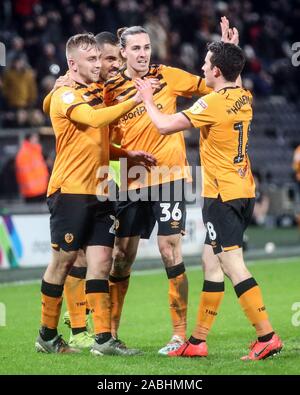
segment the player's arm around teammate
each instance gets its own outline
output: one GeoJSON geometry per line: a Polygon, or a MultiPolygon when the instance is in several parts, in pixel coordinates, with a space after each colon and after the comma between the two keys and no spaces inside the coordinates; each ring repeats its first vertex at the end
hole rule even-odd
{"type": "Polygon", "coordinates": [[[99,168],[108,167],[109,161],[109,131],[107,127],[109,123],[128,111],[140,99],[136,98],[117,107],[93,109],[101,104],[101,99],[93,97],[94,90],[91,84],[98,81],[100,68],[100,57],[95,38],[90,34],[72,36],[67,43],[67,57],[71,78],[77,83],[74,88],[64,87],[55,91],[51,100],[50,115],[56,138],[57,155],[48,188],[48,204],[51,214],[50,219],[52,254],[52,260],[46,270],[42,283],[42,307],[41,328],[36,344],[37,351],[58,353],[65,352],[74,352],[57,333],[57,327],[60,314],[64,281],[77,256],[80,249],[85,248],[87,262],[86,293],[88,303],[93,313],[94,328],[96,337],[92,350],[95,355],[112,354],[128,355],[131,351],[121,346],[111,335],[110,301],[108,279],[112,261],[112,250],[114,242],[114,208],[110,201],[100,201],[97,196],[97,188],[100,181],[97,176],[99,168]]]}

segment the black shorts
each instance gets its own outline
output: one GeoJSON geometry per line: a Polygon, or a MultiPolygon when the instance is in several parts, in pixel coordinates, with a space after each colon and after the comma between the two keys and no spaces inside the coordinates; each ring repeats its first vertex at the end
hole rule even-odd
{"type": "Polygon", "coordinates": [[[113,247],[115,235],[114,227],[115,221],[115,212],[113,203],[108,201],[99,202],[96,196],[79,194],[63,194],[58,191],[47,198],[47,202],[50,213],[50,221],[51,243],[53,248],[60,248],[66,251],[75,251],[86,246],[97,245],[113,247]]]}
{"type": "Polygon", "coordinates": [[[122,192],[120,194],[120,199],[117,204],[116,217],[116,237],[120,238],[125,237],[139,236],[144,239],[149,239],[156,222],[158,222],[158,235],[162,235],[166,236],[176,234],[184,234],[186,217],[186,204],[184,198],[184,180],[180,180],[162,184],[152,187],[144,188],[134,191],[141,197],[133,202],[131,193],[126,191],[126,198],[122,192]]]}
{"type": "Polygon", "coordinates": [[[245,230],[249,224],[252,216],[255,202],[255,198],[241,198],[223,202],[220,197],[216,198],[204,198],[203,215],[203,221],[207,229],[207,233],[205,243],[211,245],[215,254],[217,254],[223,251],[227,251],[242,247],[243,241],[243,235],[245,230]]]}

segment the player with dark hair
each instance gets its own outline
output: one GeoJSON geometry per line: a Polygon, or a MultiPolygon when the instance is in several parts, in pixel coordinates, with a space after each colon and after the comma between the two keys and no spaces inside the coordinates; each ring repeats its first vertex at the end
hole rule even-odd
{"type": "Polygon", "coordinates": [[[214,42],[209,45],[203,69],[207,86],[213,87],[213,92],[196,101],[192,107],[179,113],[171,115],[160,112],[153,99],[153,95],[147,80],[136,80],[136,86],[142,95],[148,115],[160,133],[167,136],[190,127],[200,127],[200,153],[203,172],[203,186],[202,193],[204,197],[203,218],[207,231],[202,260],[203,261],[204,279],[203,290],[201,294],[196,326],[190,338],[179,349],[169,352],[168,356],[203,357],[208,355],[206,339],[217,314],[224,294],[224,275],[228,276],[233,285],[243,311],[256,330],[257,340],[251,344],[249,354],[241,359],[261,360],[279,352],[283,345],[279,337],[274,332],[264,305],[260,288],[244,263],[242,245],[244,232],[252,216],[255,197],[255,187],[248,155],[248,137],[252,115],[252,96],[250,92],[236,85],[236,81],[244,66],[245,58],[242,50],[237,46],[230,43],[214,42]]]}

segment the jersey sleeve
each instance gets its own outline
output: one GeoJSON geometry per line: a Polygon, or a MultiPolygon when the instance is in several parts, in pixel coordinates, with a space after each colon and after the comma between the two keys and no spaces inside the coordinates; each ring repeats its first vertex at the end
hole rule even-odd
{"type": "Polygon", "coordinates": [[[68,87],[62,87],[53,93],[51,103],[51,108],[50,110],[52,114],[54,110],[57,115],[70,118],[70,115],[74,108],[82,104],[86,104],[86,101],[82,97],[80,93],[76,91],[76,89],[68,87]]]}
{"type": "Polygon", "coordinates": [[[103,99],[107,107],[113,105],[116,97],[116,93],[115,87],[117,84],[114,79],[108,81],[104,84],[103,91],[103,99]]]}
{"type": "Polygon", "coordinates": [[[183,96],[190,97],[197,92],[201,83],[201,79],[200,77],[187,72],[180,69],[166,66],[162,68],[162,73],[167,83],[169,88],[174,95],[179,96],[183,96]]]}
{"type": "Polygon", "coordinates": [[[43,102],[43,112],[48,115],[50,114],[50,106],[53,93],[53,90],[51,90],[44,99],[43,102]]]}
{"type": "Polygon", "coordinates": [[[76,91],[76,89],[68,87],[62,87],[53,93],[51,101],[51,113],[55,112],[56,114],[65,117],[66,115],[69,119],[71,113],[74,108],[82,104],[86,104],[86,101],[82,98],[81,94],[76,91]]]}
{"type": "Polygon", "coordinates": [[[216,121],[217,108],[217,104],[216,99],[214,95],[208,95],[203,98],[198,99],[189,109],[182,111],[182,114],[188,118],[193,126],[196,128],[207,125],[213,125],[216,121]]]}

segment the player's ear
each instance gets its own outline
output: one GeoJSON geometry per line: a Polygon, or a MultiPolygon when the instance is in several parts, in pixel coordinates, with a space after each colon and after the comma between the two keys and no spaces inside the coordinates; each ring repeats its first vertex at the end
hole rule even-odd
{"type": "Polygon", "coordinates": [[[75,61],[71,58],[69,58],[68,61],[69,69],[75,71],[76,73],[77,69],[77,66],[75,61]]]}
{"type": "Polygon", "coordinates": [[[120,53],[123,60],[126,60],[127,59],[126,52],[124,48],[120,48],[120,53]]]}
{"type": "Polygon", "coordinates": [[[222,73],[221,74],[221,70],[217,67],[215,65],[213,69],[214,77],[220,77],[222,73]]]}

